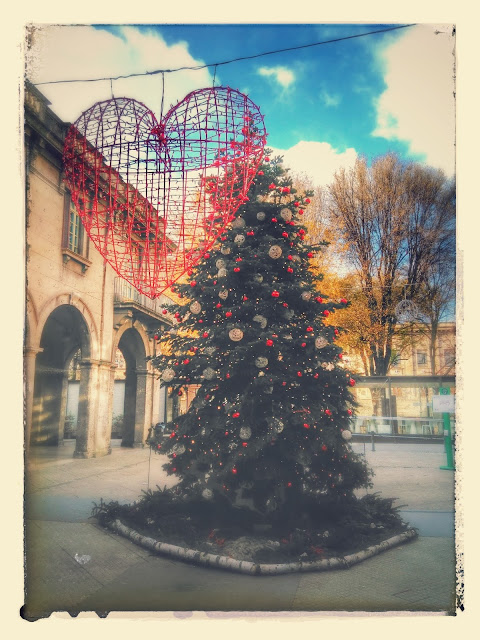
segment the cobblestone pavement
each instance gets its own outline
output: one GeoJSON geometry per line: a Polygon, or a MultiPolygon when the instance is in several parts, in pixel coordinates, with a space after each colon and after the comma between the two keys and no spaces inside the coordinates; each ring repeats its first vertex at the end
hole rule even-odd
{"type": "Polygon", "coordinates": [[[405,444],[377,443],[373,452],[370,443],[354,443],[354,450],[365,455],[375,472],[374,490],[386,497],[395,497],[408,521],[421,530],[418,539],[375,557],[346,571],[253,577],[200,567],[153,555],[128,541],[101,529],[89,519],[93,502],[116,500],[127,502],[137,499],[144,489],[173,485],[174,481],[162,471],[163,456],[153,455],[146,449],[124,449],[115,445],[110,456],[94,459],[74,459],[72,441],[57,449],[39,448],[32,450],[27,465],[26,496],[25,507],[27,568],[25,616],[32,618],[48,615],[53,611],[97,611],[204,611],[231,612],[268,611],[275,612],[368,611],[453,612],[455,591],[455,550],[453,534],[454,473],[438,468],[446,462],[442,444],[405,444]]]}

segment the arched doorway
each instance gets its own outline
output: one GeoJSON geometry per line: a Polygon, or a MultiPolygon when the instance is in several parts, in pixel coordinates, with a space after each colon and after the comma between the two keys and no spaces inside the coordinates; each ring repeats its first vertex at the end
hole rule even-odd
{"type": "Polygon", "coordinates": [[[125,362],[123,419],[122,440],[121,445],[127,447],[139,447],[144,445],[145,419],[147,380],[146,350],[142,339],[138,331],[134,328],[129,328],[121,336],[118,347],[122,354],[125,362]]]}
{"type": "MultiPolygon", "coordinates": [[[[72,360],[85,359],[90,357],[90,338],[87,325],[81,313],[73,305],[60,305],[51,312],[46,321],[42,331],[39,353],[36,358],[32,418],[31,445],[58,445],[63,442],[67,404],[68,374],[72,360]]],[[[85,402],[78,402],[77,423],[85,421],[86,410],[85,402]]],[[[82,391],[86,384],[85,373],[78,373],[80,389],[79,397],[87,397],[82,391]]]]}

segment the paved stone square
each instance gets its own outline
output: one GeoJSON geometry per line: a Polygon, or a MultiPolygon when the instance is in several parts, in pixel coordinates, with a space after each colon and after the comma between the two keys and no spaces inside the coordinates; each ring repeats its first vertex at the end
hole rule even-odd
{"type": "Polygon", "coordinates": [[[370,444],[354,443],[354,450],[364,454],[375,472],[374,490],[386,497],[395,497],[408,521],[420,528],[420,538],[388,551],[346,571],[338,571],[255,577],[195,566],[151,554],[123,538],[100,529],[89,517],[94,502],[116,500],[128,503],[138,498],[144,489],[173,485],[174,479],[166,476],[162,468],[164,458],[145,449],[128,449],[114,446],[111,456],[88,459],[73,459],[73,443],[67,442],[62,448],[33,448],[28,461],[25,505],[27,566],[25,615],[33,618],[48,615],[53,611],[159,611],[307,611],[416,611],[453,612],[455,592],[455,552],[453,532],[454,493],[454,473],[438,469],[446,461],[442,444],[403,444],[377,443],[373,452],[370,444]]]}

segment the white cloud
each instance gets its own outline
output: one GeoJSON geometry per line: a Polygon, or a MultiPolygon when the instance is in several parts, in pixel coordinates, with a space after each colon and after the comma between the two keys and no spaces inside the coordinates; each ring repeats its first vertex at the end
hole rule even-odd
{"type": "MultiPolygon", "coordinates": [[[[122,37],[88,26],[43,26],[36,29],[33,48],[27,56],[27,76],[33,83],[55,80],[99,78],[156,70],[198,65],[204,63],[190,56],[186,42],[169,46],[155,31],[142,32],[134,27],[120,27],[119,32],[122,37]]],[[[73,122],[88,108],[96,102],[110,98],[112,94],[109,81],[96,82],[40,85],[38,89],[51,101],[53,110],[62,120],[73,122]]],[[[113,96],[133,98],[143,103],[159,117],[162,92],[162,79],[161,74],[113,81],[113,96]]],[[[190,91],[212,85],[213,80],[207,68],[199,71],[187,71],[165,74],[164,111],[187,95],[190,91]]]]}
{"type": "Polygon", "coordinates": [[[258,71],[259,74],[263,76],[271,77],[277,82],[286,90],[295,80],[295,76],[293,72],[285,67],[278,66],[276,67],[261,67],[258,71]]]}
{"type": "Polygon", "coordinates": [[[339,105],[341,100],[340,95],[330,94],[325,90],[323,90],[320,95],[321,99],[327,107],[335,107],[339,105]]]}
{"type": "Polygon", "coordinates": [[[315,186],[323,186],[332,182],[334,173],[342,167],[349,168],[353,166],[357,157],[357,153],[355,149],[349,148],[342,152],[339,151],[326,142],[304,141],[300,141],[288,150],[273,149],[273,155],[280,155],[284,156],[284,163],[285,167],[289,167],[293,173],[304,173],[311,178],[315,186]]]}
{"type": "Polygon", "coordinates": [[[411,153],[425,155],[425,159],[428,164],[443,169],[450,177],[454,172],[455,110],[453,77],[454,71],[454,59],[453,54],[454,40],[451,34],[452,29],[450,25],[419,25],[406,31],[405,35],[380,51],[380,60],[385,70],[385,81],[387,88],[376,101],[377,115],[377,126],[373,135],[392,140],[407,141],[411,153]]]}

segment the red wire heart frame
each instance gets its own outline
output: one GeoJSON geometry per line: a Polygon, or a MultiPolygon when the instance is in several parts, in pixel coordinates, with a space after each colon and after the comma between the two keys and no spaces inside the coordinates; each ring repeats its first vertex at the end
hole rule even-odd
{"type": "Polygon", "coordinates": [[[263,118],[258,108],[247,96],[231,88],[217,87],[192,92],[170,110],[159,123],[146,106],[132,99],[117,98],[97,103],[81,115],[68,131],[64,148],[65,179],[78,213],[92,242],[117,273],[149,298],[156,298],[198,262],[233,218],[238,208],[247,198],[246,194],[261,161],[266,140],[263,118]]]}

